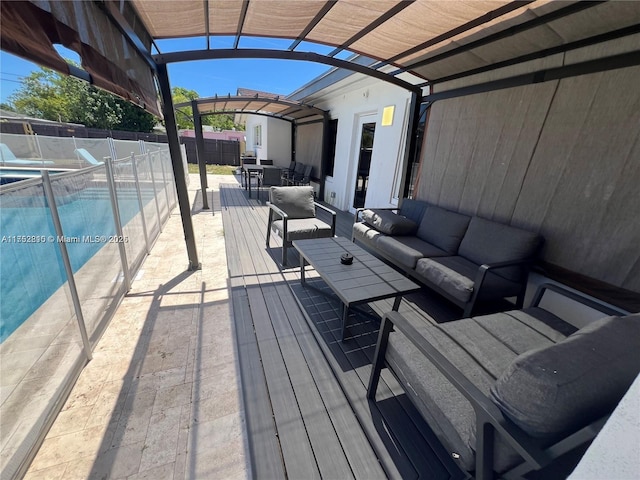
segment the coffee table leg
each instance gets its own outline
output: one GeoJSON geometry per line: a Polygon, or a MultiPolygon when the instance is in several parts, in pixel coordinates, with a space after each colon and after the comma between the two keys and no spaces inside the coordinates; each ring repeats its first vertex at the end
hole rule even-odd
{"type": "Polygon", "coordinates": [[[302,254],[300,254],[300,272],[301,278],[300,276],[301,282],[301,284],[305,285],[305,260],[302,254]]]}
{"type": "Polygon", "coordinates": [[[345,337],[348,314],[349,307],[345,304],[344,306],[343,304],[342,324],[342,331],[341,338],[343,342],[345,338],[345,337]]]}
{"type": "Polygon", "coordinates": [[[401,294],[400,296],[396,296],[394,302],[392,309],[394,311],[398,311],[402,298],[401,294]]]}

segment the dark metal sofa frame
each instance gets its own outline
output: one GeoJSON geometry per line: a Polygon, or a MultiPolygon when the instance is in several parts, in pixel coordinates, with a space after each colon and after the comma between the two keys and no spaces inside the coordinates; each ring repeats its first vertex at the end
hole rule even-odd
{"type": "MultiPolygon", "coordinates": [[[[413,279],[429,288],[445,298],[463,309],[462,319],[471,316],[474,308],[482,293],[482,288],[486,275],[491,271],[499,270],[499,269],[520,266],[520,277],[518,281],[520,289],[516,296],[515,308],[520,309],[523,307],[529,273],[536,260],[536,257],[518,260],[479,265],[478,270],[475,275],[473,292],[471,298],[466,302],[462,302],[435,284],[428,283],[413,270],[402,266],[396,263],[393,258],[376,248],[375,254],[392,263],[394,267],[401,270],[413,279]]],[[[354,218],[354,224],[358,222],[359,214],[368,208],[357,208],[354,218]]],[[[399,207],[389,207],[376,209],[399,212],[399,207]]],[[[355,242],[355,236],[352,235],[352,241],[355,242]]],[[[538,251],[542,249],[543,245],[541,244],[538,251]]]]}
{"type": "MultiPolygon", "coordinates": [[[[523,457],[523,462],[507,472],[500,475],[503,479],[516,479],[531,471],[540,469],[548,465],[554,460],[593,439],[602,428],[609,415],[602,417],[583,428],[550,445],[546,445],[544,441],[531,436],[504,416],[498,407],[472,383],[435,347],[431,344],[398,312],[389,312],[383,318],[374,356],[367,392],[368,399],[374,402],[378,383],[382,369],[386,365],[385,358],[389,335],[395,329],[403,333],[413,344],[465,397],[474,408],[476,419],[476,465],[475,476],[476,480],[494,479],[493,462],[494,441],[498,434],[523,457]]],[[[532,301],[531,307],[538,307],[546,290],[550,290],[609,315],[627,315],[626,311],[581,295],[572,291],[554,284],[543,284],[538,289],[532,301]]]]}

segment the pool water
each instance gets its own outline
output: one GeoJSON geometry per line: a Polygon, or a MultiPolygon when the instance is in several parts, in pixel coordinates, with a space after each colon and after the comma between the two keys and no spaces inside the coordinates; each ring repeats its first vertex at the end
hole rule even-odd
{"type": "MultiPolygon", "coordinates": [[[[43,199],[25,198],[17,200],[17,206],[5,202],[0,209],[0,306],[0,342],[4,341],[54,293],[67,281],[52,219],[43,199]]],[[[69,196],[57,206],[65,237],[80,241],[66,244],[74,274],[104,246],[109,244],[99,237],[108,237],[116,234],[108,188],[91,187],[69,196]],[[87,235],[98,241],[87,241],[87,235]]],[[[136,190],[124,191],[118,190],[118,204],[123,227],[140,212],[136,190]]],[[[153,193],[143,194],[144,205],[153,198],[153,193]]]]}

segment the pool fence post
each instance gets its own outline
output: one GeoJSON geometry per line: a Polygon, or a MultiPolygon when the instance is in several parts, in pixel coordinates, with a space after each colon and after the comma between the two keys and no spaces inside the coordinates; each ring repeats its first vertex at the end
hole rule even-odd
{"type": "MultiPolygon", "coordinates": [[[[80,301],[70,260],[65,242],[57,242],[61,253],[61,256],[65,270],[76,317],[78,324],[87,360],[92,360],[92,352],[83,315],[80,301]]],[[[41,173],[45,195],[49,208],[57,237],[64,240],[64,235],[53,192],[48,171],[42,169],[41,173]]]]}
{"type": "Polygon", "coordinates": [[[145,238],[146,253],[149,254],[151,249],[149,239],[144,210],[144,205],[143,201],[139,182],[139,178],[137,168],[137,160],[134,154],[131,155],[132,168],[134,176],[135,184],[139,207],[141,216],[143,233],[145,238]]]}
{"type": "Polygon", "coordinates": [[[167,207],[167,219],[170,215],[171,205],[171,201],[169,197],[169,192],[168,192],[166,175],[164,163],[163,159],[159,154],[158,157],[162,172],[163,184],[163,190],[165,194],[167,207]]]}
{"type": "Polygon", "coordinates": [[[163,230],[162,218],[161,217],[158,199],[158,193],[156,188],[154,171],[153,170],[153,163],[151,160],[151,152],[147,152],[146,156],[148,160],[153,189],[154,191],[154,197],[156,208],[159,230],[161,234],[163,230]]]}
{"type": "Polygon", "coordinates": [[[109,157],[104,158],[106,168],[107,178],[107,182],[109,189],[111,203],[117,238],[117,242],[119,250],[123,271],[126,293],[131,289],[131,279],[124,240],[125,240],[123,233],[122,226],[117,197],[113,164],[113,160],[109,157]]]}

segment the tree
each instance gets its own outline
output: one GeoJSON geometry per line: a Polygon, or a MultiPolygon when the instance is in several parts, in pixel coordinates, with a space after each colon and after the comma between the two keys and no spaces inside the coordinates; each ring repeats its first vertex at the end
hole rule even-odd
{"type": "Polygon", "coordinates": [[[146,132],[151,132],[157,121],[155,117],[127,101],[76,78],[58,73],[50,69],[41,68],[23,79],[20,89],[8,98],[9,103],[16,111],[32,116],[49,120],[81,124],[91,128],[146,132]]]}

